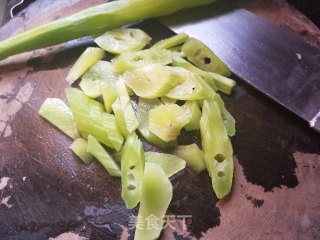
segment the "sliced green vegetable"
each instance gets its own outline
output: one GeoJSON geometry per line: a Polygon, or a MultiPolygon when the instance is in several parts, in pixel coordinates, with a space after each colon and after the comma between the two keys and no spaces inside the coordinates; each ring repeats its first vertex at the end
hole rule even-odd
{"type": "Polygon", "coordinates": [[[102,82],[100,81],[95,81],[88,78],[82,78],[82,79],[79,85],[82,91],[88,96],[92,98],[96,98],[100,96],[101,94],[101,88],[102,82]]]}
{"type": "Polygon", "coordinates": [[[90,134],[103,144],[111,148],[118,150],[120,149],[124,140],[122,136],[119,128],[117,125],[115,117],[112,115],[104,112],[104,108],[102,104],[92,99],[87,96],[81,91],[77,89],[73,88],[67,88],[66,93],[70,107],[74,117],[77,127],[85,138],[90,134]]]}
{"type": "Polygon", "coordinates": [[[154,163],[159,165],[168,177],[170,177],[174,175],[184,169],[186,165],[186,161],[174,155],[156,152],[145,152],[145,155],[144,153],[146,163],[154,163]]]}
{"type": "Polygon", "coordinates": [[[234,87],[236,86],[236,82],[233,80],[229,78],[218,74],[213,72],[206,72],[206,73],[203,77],[207,82],[210,81],[214,81],[219,91],[229,95],[234,87]]]}
{"type": "Polygon", "coordinates": [[[202,77],[214,90],[218,90],[226,94],[230,94],[233,88],[234,86],[235,88],[236,83],[235,81],[231,79],[215,73],[201,70],[202,69],[198,68],[189,62],[180,57],[174,57],[173,60],[172,65],[175,66],[182,67],[202,77]]]}
{"type": "Polygon", "coordinates": [[[150,143],[161,148],[166,149],[175,147],[177,144],[177,140],[175,139],[171,141],[167,142],[164,141],[154,134],[149,131],[149,111],[153,108],[162,104],[159,99],[147,99],[139,98],[138,108],[136,114],[137,118],[139,122],[139,131],[144,138],[150,143]]]}
{"type": "Polygon", "coordinates": [[[135,236],[134,238],[135,240],[158,239],[160,235],[163,225],[163,219],[165,215],[173,195],[172,185],[170,181],[160,166],[156,164],[150,163],[146,163],[144,173],[142,184],[140,207],[137,219],[139,219],[139,225],[136,226],[135,236]],[[153,224],[150,228],[150,219],[152,219],[153,224]]]}
{"type": "Polygon", "coordinates": [[[137,95],[144,98],[155,98],[160,97],[164,95],[175,86],[183,81],[180,75],[173,71],[169,67],[156,64],[150,64],[152,65],[147,65],[143,67],[135,69],[132,71],[125,72],[122,77],[125,82],[135,93],[137,95]]]}
{"type": "Polygon", "coordinates": [[[166,105],[161,105],[154,108],[149,111],[149,131],[156,135],[163,140],[167,142],[176,139],[179,134],[181,129],[189,122],[191,118],[191,114],[182,107],[176,104],[170,104],[166,105]]]}
{"type": "Polygon", "coordinates": [[[186,41],[184,45],[182,46],[182,50],[186,55],[188,59],[188,60],[201,69],[207,71],[214,72],[227,77],[231,75],[231,73],[226,64],[221,61],[205,44],[198,40],[194,38],[190,38],[190,39],[186,41]]]}
{"type": "Polygon", "coordinates": [[[197,102],[195,101],[186,101],[184,105],[183,104],[183,108],[185,108],[185,110],[190,112],[191,116],[189,123],[187,123],[184,127],[185,130],[187,131],[191,131],[199,129],[200,125],[199,124],[201,116],[201,111],[197,102]]]}
{"type": "Polygon", "coordinates": [[[202,111],[202,116],[200,122],[200,129],[202,141],[202,144],[206,166],[212,181],[212,185],[217,197],[220,199],[227,195],[231,191],[234,164],[233,163],[233,151],[232,146],[222,119],[220,109],[217,103],[213,100],[205,100],[202,111]]]}
{"type": "Polygon", "coordinates": [[[104,127],[107,131],[107,136],[112,146],[115,150],[119,151],[121,148],[124,140],[119,127],[117,124],[117,123],[116,119],[114,115],[103,112],[102,115],[102,120],[101,120],[104,127]]]}
{"type": "Polygon", "coordinates": [[[169,38],[168,38],[161,40],[153,45],[152,48],[170,49],[171,48],[182,44],[186,42],[189,38],[189,36],[188,35],[184,33],[180,33],[180,34],[175,35],[169,38]]]}
{"type": "Polygon", "coordinates": [[[87,152],[87,146],[88,144],[86,140],[82,138],[77,138],[69,147],[85,164],[89,165],[94,159],[93,155],[87,152]]]}
{"type": "Polygon", "coordinates": [[[40,116],[44,118],[68,136],[73,139],[79,138],[80,134],[75,123],[73,115],[70,109],[62,100],[55,98],[47,98],[41,106],[38,112],[40,116]]]}
{"type": "Polygon", "coordinates": [[[105,53],[103,49],[92,47],[88,47],[81,55],[76,62],[72,67],[69,72],[67,77],[66,80],[70,84],[71,84],[79,78],[95,63],[103,58],[105,53]]]}
{"type": "Polygon", "coordinates": [[[163,95],[160,99],[160,101],[164,104],[174,104],[178,101],[175,99],[174,99],[164,96],[163,95]]]}
{"type": "Polygon", "coordinates": [[[136,134],[131,134],[127,139],[125,143],[121,152],[121,171],[122,193],[122,197],[128,209],[132,209],[132,208],[136,207],[140,200],[141,194],[141,188],[144,169],[144,152],[142,142],[138,138],[136,134]]]}
{"type": "MultiPolygon", "coordinates": [[[[216,93],[216,92],[212,90],[211,94],[209,99],[216,101],[220,109],[224,123],[225,126],[230,137],[234,136],[236,132],[235,122],[236,124],[236,122],[234,118],[231,114],[226,108],[224,103],[220,95],[216,93]]],[[[197,100],[197,102],[200,108],[202,108],[204,100],[197,100]]]]}
{"type": "Polygon", "coordinates": [[[125,71],[131,70],[149,65],[150,64],[155,64],[166,65],[171,63],[172,61],[172,55],[170,51],[168,50],[154,48],[156,49],[139,50],[141,51],[133,52],[127,52],[122,54],[117,58],[115,59],[114,64],[116,71],[121,73],[125,71]]]}
{"type": "Polygon", "coordinates": [[[93,136],[89,135],[88,137],[88,141],[87,152],[88,152],[94,156],[107,171],[111,176],[121,176],[121,171],[118,165],[117,164],[103,147],[93,136]]]}
{"type": "Polygon", "coordinates": [[[185,79],[182,83],[178,84],[171,90],[166,94],[166,96],[173,99],[184,100],[196,100],[209,98],[213,90],[208,86],[204,84],[206,83],[199,76],[193,73],[192,72],[180,67],[169,67],[178,74],[179,74],[181,79],[185,79]]]}
{"type": "Polygon", "coordinates": [[[83,76],[83,78],[91,79],[92,80],[96,81],[101,81],[106,83],[110,85],[115,87],[116,83],[118,80],[119,76],[116,72],[114,66],[111,62],[99,60],[101,61],[99,61],[91,67],[89,69],[83,76]]]}
{"type": "Polygon", "coordinates": [[[175,148],[172,152],[173,154],[186,161],[186,165],[191,168],[194,172],[198,174],[206,169],[206,165],[205,163],[203,151],[195,144],[190,144],[192,145],[180,145],[175,148]]]}
{"type": "Polygon", "coordinates": [[[173,59],[172,65],[177,67],[181,67],[194,73],[198,75],[204,79],[212,88],[212,89],[216,90],[218,89],[214,80],[206,77],[208,72],[206,71],[204,71],[192,64],[186,60],[179,56],[175,56],[173,59]]]}
{"type": "Polygon", "coordinates": [[[119,28],[108,31],[104,34],[96,38],[95,41],[98,46],[110,53],[119,54],[130,51],[137,51],[142,49],[151,41],[151,37],[143,31],[139,29],[133,28],[119,28]]]}
{"type": "Polygon", "coordinates": [[[218,105],[220,109],[221,114],[223,119],[224,124],[227,130],[228,135],[231,137],[235,135],[236,131],[235,123],[236,123],[235,119],[234,118],[231,114],[225,107],[225,105],[222,99],[219,94],[214,94],[213,98],[211,99],[215,100],[218,105]]]}
{"type": "Polygon", "coordinates": [[[136,117],[135,112],[132,105],[131,100],[128,94],[125,84],[122,79],[119,79],[116,85],[117,85],[117,92],[119,97],[117,99],[112,105],[112,108],[117,120],[119,126],[123,135],[126,137],[130,134],[134,132],[139,126],[139,123],[136,117]]]}
{"type": "Polygon", "coordinates": [[[101,91],[104,104],[106,111],[106,112],[111,113],[112,111],[112,105],[116,100],[118,96],[118,94],[117,89],[107,84],[107,85],[100,88],[100,92],[101,91]]]}

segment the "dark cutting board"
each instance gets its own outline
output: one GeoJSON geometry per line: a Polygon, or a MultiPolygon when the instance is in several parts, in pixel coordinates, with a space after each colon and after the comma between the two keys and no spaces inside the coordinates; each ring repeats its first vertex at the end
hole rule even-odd
{"type": "MultiPolygon", "coordinates": [[[[67,44],[14,57],[0,63],[0,234],[0,239],[46,239],[60,236],[56,239],[122,239],[133,238],[132,231],[128,229],[130,216],[137,214],[137,209],[127,211],[120,195],[120,180],[110,177],[100,165],[96,163],[86,167],[67,149],[72,141],[38,116],[37,111],[44,100],[48,97],[57,97],[66,100],[64,90],[67,85],[64,80],[71,65],[86,47],[93,44],[92,39],[81,39],[67,44]]],[[[197,176],[187,168],[180,176],[173,179],[174,195],[168,211],[169,215],[192,215],[192,222],[188,222],[186,231],[178,220],[172,223],[176,229],[168,228],[162,233],[162,239],[191,239],[195,238],[214,239],[320,239],[320,146],[319,135],[308,128],[292,114],[283,109],[238,79],[238,84],[231,96],[223,96],[228,108],[237,120],[237,135],[232,139],[235,153],[235,173],[232,193],[228,198],[218,202],[213,193],[207,172],[197,176]]],[[[100,0],[87,1],[83,0],[53,1],[46,0],[35,2],[16,19],[9,22],[0,31],[1,40],[12,34],[104,1],[100,0]]],[[[154,42],[162,38],[171,36],[172,32],[153,19],[138,25],[152,36],[154,42]]],[[[196,141],[199,137],[181,136],[181,144],[196,141]]]]}

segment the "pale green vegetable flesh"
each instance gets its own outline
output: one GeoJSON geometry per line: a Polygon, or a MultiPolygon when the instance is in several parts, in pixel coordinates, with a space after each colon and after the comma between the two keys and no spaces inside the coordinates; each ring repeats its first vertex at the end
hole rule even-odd
{"type": "Polygon", "coordinates": [[[105,53],[103,49],[92,47],[88,47],[81,55],[76,62],[72,67],[69,72],[67,77],[66,80],[69,84],[71,84],[79,78],[95,63],[103,58],[105,53]]]}
{"type": "Polygon", "coordinates": [[[136,134],[132,134],[127,138],[125,143],[121,151],[121,173],[122,193],[122,197],[128,209],[132,209],[132,208],[136,207],[140,200],[141,192],[141,188],[144,169],[144,152],[142,142],[138,138],[136,134]]]}
{"type": "Polygon", "coordinates": [[[184,43],[189,39],[189,37],[188,35],[184,33],[180,33],[180,34],[175,35],[169,38],[168,38],[161,40],[153,45],[152,48],[170,49],[171,48],[175,47],[184,43]]]}
{"type": "Polygon", "coordinates": [[[125,71],[131,70],[149,65],[150,64],[155,64],[166,65],[171,63],[172,61],[172,54],[169,50],[161,49],[149,49],[145,50],[141,50],[136,52],[127,52],[120,55],[115,59],[114,64],[116,71],[121,73],[125,71]]]}
{"type": "Polygon", "coordinates": [[[112,115],[104,112],[104,108],[102,104],[92,99],[87,96],[81,91],[77,89],[73,88],[66,88],[66,94],[68,99],[69,105],[73,114],[77,127],[85,138],[90,134],[103,144],[111,148],[118,150],[120,149],[124,140],[122,136],[119,128],[117,125],[115,117],[112,115]]]}
{"type": "Polygon", "coordinates": [[[95,64],[91,67],[89,69],[82,77],[82,79],[79,85],[86,95],[92,98],[96,98],[103,94],[106,98],[105,106],[108,113],[112,112],[111,111],[111,105],[115,98],[113,100],[110,104],[110,102],[114,95],[115,94],[111,94],[111,97],[106,97],[106,91],[110,91],[104,89],[115,89],[116,83],[119,79],[119,75],[115,72],[113,64],[110,62],[100,60],[95,64]]]}
{"type": "Polygon", "coordinates": [[[137,225],[134,240],[149,240],[158,239],[160,235],[163,225],[163,219],[165,215],[172,198],[173,192],[171,183],[165,173],[159,165],[151,163],[146,163],[142,183],[140,206],[138,215],[137,220],[138,218],[141,224],[137,225]],[[151,218],[155,220],[152,229],[148,224],[151,218]]]}
{"type": "Polygon", "coordinates": [[[100,89],[102,96],[105,108],[107,113],[111,113],[112,111],[112,105],[116,100],[118,96],[118,92],[117,92],[116,88],[109,85],[107,85],[100,88],[100,89]]]}
{"type": "Polygon", "coordinates": [[[176,147],[172,152],[172,153],[185,161],[187,166],[193,170],[194,172],[198,174],[205,170],[206,168],[203,151],[195,144],[192,144],[188,145],[181,145],[176,147]]]}
{"type": "Polygon", "coordinates": [[[161,139],[157,136],[149,131],[149,111],[153,108],[162,104],[159,99],[147,99],[139,98],[138,108],[136,114],[138,120],[140,124],[138,129],[142,136],[150,143],[161,148],[166,149],[175,147],[177,144],[177,140],[175,139],[171,141],[167,142],[161,139]]]}
{"type": "Polygon", "coordinates": [[[87,152],[87,146],[88,144],[86,140],[82,138],[77,138],[69,147],[84,163],[89,165],[94,159],[93,155],[87,152]]]}
{"type": "Polygon", "coordinates": [[[73,115],[70,109],[62,100],[55,98],[47,98],[41,106],[38,112],[40,116],[44,118],[49,122],[59,129],[68,136],[73,139],[79,138],[80,134],[75,123],[73,115]]]}
{"type": "Polygon", "coordinates": [[[215,191],[217,197],[220,199],[229,194],[232,184],[234,163],[233,165],[233,151],[232,146],[222,119],[219,107],[217,103],[213,100],[205,100],[203,106],[202,112],[202,116],[200,122],[200,129],[202,142],[202,146],[207,169],[211,178],[213,190],[215,191]]]}
{"type": "Polygon", "coordinates": [[[161,103],[166,104],[175,104],[177,101],[177,99],[173,99],[166,96],[162,96],[160,99],[161,103]]]}
{"type": "Polygon", "coordinates": [[[203,75],[203,78],[208,81],[214,81],[219,91],[229,95],[234,87],[236,86],[236,82],[235,81],[231,79],[213,72],[205,72],[207,73],[203,75]]]}
{"type": "Polygon", "coordinates": [[[149,111],[149,131],[156,135],[163,140],[167,142],[176,139],[180,133],[180,130],[189,122],[191,118],[191,114],[182,107],[176,104],[170,104],[166,105],[161,105],[154,108],[149,111]]]}
{"type": "Polygon", "coordinates": [[[221,61],[207,46],[200,41],[194,38],[190,38],[182,47],[182,51],[186,54],[188,60],[201,69],[207,71],[214,72],[227,77],[231,75],[231,73],[226,64],[221,61]]]}
{"type": "Polygon", "coordinates": [[[175,56],[173,59],[172,65],[177,67],[181,67],[194,73],[201,77],[207,82],[209,86],[211,86],[213,90],[217,90],[218,88],[214,80],[210,78],[207,78],[206,76],[208,72],[202,70],[198,68],[186,60],[179,56],[175,56]]]}
{"type": "Polygon", "coordinates": [[[79,85],[81,89],[88,97],[95,98],[99,97],[101,94],[101,88],[102,82],[98,81],[95,81],[88,78],[82,78],[81,83],[80,81],[79,85]]]}
{"type": "Polygon", "coordinates": [[[122,77],[126,84],[128,86],[132,89],[137,96],[145,98],[155,98],[160,97],[164,95],[175,86],[183,81],[182,77],[174,71],[171,70],[171,68],[157,64],[150,64],[152,65],[147,65],[143,67],[135,69],[129,72],[125,72],[122,77]]]}
{"type": "Polygon", "coordinates": [[[115,86],[117,81],[118,81],[119,75],[115,72],[114,65],[110,62],[101,60],[99,61],[91,67],[89,69],[82,77],[85,78],[91,79],[91,80],[104,82],[112,86],[115,86]]]}
{"type": "Polygon", "coordinates": [[[186,165],[186,161],[182,159],[177,156],[170,154],[155,152],[145,152],[144,157],[145,155],[145,162],[147,163],[151,163],[158,164],[162,169],[168,177],[170,177],[174,175],[184,169],[186,165]]]}
{"type": "Polygon", "coordinates": [[[102,35],[96,38],[95,41],[99,47],[110,53],[119,54],[130,51],[137,51],[142,49],[151,41],[151,37],[143,31],[139,29],[131,28],[120,28],[114,29],[109,31],[102,35]]]}
{"type": "Polygon", "coordinates": [[[212,99],[218,104],[223,120],[225,126],[227,130],[228,135],[231,137],[235,135],[236,131],[235,124],[236,122],[234,118],[231,114],[225,107],[225,105],[222,99],[219,94],[214,94],[213,98],[212,99]]]}
{"type": "Polygon", "coordinates": [[[165,96],[166,96],[173,99],[184,100],[197,100],[209,98],[213,90],[207,85],[205,85],[205,82],[197,75],[183,68],[177,67],[172,67],[170,68],[178,74],[179,74],[180,78],[185,80],[182,83],[178,84],[169,91],[165,96]]]}
{"type": "Polygon", "coordinates": [[[121,172],[120,168],[117,164],[108,153],[104,148],[93,136],[89,135],[88,138],[87,152],[88,152],[94,156],[107,171],[111,176],[121,176],[121,172]]]}
{"type": "Polygon", "coordinates": [[[191,116],[189,123],[187,123],[184,127],[185,130],[187,131],[191,131],[199,129],[200,125],[199,124],[201,116],[201,111],[197,102],[195,101],[186,101],[183,107],[186,111],[190,112],[191,116]]]}
{"type": "Polygon", "coordinates": [[[139,126],[139,123],[136,116],[129,96],[125,84],[122,79],[119,79],[116,85],[117,89],[118,96],[119,96],[116,101],[112,104],[112,108],[117,120],[119,126],[123,135],[126,137],[130,134],[134,132],[139,126]]]}

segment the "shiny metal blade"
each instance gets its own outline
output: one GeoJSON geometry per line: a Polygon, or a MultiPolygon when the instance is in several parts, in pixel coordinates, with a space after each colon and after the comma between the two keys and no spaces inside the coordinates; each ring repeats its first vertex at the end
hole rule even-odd
{"type": "Polygon", "coordinates": [[[205,7],[184,11],[180,13],[160,19],[161,22],[177,33],[184,32],[202,41],[212,49],[230,68],[232,72],[261,92],[302,118],[308,122],[311,127],[320,132],[320,51],[304,42],[299,38],[293,35],[283,31],[274,25],[244,9],[238,8],[227,1],[221,1],[205,7]]]}

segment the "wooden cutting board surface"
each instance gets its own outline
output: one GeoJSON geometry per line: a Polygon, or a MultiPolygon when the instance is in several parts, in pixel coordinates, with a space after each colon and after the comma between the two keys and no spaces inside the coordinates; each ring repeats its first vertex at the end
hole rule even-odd
{"type": "MultiPolygon", "coordinates": [[[[120,195],[120,180],[110,177],[99,164],[94,163],[88,167],[83,164],[67,149],[72,141],[38,116],[37,111],[47,97],[56,97],[66,100],[64,90],[67,85],[64,80],[71,65],[86,47],[93,44],[90,38],[54,47],[20,55],[0,62],[0,239],[132,239],[133,231],[129,229],[131,215],[137,215],[137,209],[131,210],[126,209],[120,195]]],[[[238,80],[238,85],[231,96],[223,96],[228,108],[237,120],[237,135],[233,139],[235,158],[235,173],[232,193],[227,199],[218,202],[213,193],[207,172],[197,176],[188,169],[173,180],[174,196],[168,212],[169,215],[192,215],[192,220],[184,231],[182,221],[178,219],[172,222],[173,228],[167,227],[160,237],[164,239],[319,239],[320,233],[320,136],[309,129],[298,119],[238,80]]],[[[16,18],[12,20],[0,29],[0,39],[36,26],[42,23],[68,15],[86,7],[105,2],[101,0],[59,0],[55,1],[43,0],[32,4],[16,18]]],[[[296,32],[312,45],[319,46],[319,30],[304,17],[298,14],[282,1],[257,1],[253,5],[249,0],[244,6],[259,14],[266,17],[287,30],[296,32]],[[287,23],[278,14],[286,17],[287,23]]],[[[139,25],[145,29],[156,41],[173,34],[155,21],[149,21],[139,25]]],[[[182,142],[197,141],[197,135],[191,138],[184,136],[182,142]]],[[[147,151],[153,147],[146,146],[147,151]]]]}

